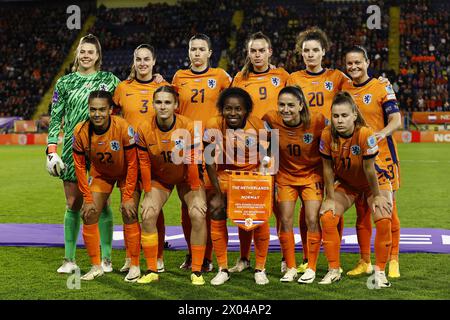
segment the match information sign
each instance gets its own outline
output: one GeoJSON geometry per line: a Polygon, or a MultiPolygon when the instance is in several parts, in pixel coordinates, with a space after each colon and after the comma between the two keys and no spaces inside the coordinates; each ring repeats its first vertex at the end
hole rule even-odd
{"type": "Polygon", "coordinates": [[[229,179],[228,198],[227,213],[229,218],[239,227],[247,231],[252,230],[267,222],[272,212],[273,196],[273,176],[261,174],[257,172],[235,171],[230,171],[229,179]]]}

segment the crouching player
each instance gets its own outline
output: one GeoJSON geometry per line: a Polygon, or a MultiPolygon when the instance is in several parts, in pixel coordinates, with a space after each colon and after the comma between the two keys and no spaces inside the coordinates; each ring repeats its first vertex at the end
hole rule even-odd
{"type": "MultiPolygon", "coordinates": [[[[259,160],[256,152],[250,152],[250,149],[258,147],[260,153],[266,154],[261,148],[267,149],[263,145],[265,141],[260,141],[260,130],[266,130],[263,121],[251,115],[253,104],[250,95],[242,89],[233,87],[224,90],[219,97],[217,104],[220,115],[212,118],[207,122],[203,139],[205,146],[204,157],[209,178],[214,188],[208,193],[209,205],[209,211],[211,215],[211,237],[219,268],[219,272],[211,281],[211,285],[223,285],[229,278],[227,251],[228,237],[226,207],[226,202],[228,187],[228,175],[226,170],[247,171],[259,171],[259,160]]],[[[255,251],[256,259],[254,279],[257,284],[264,285],[269,282],[265,272],[265,266],[268,250],[270,234],[268,221],[254,230],[255,251]]]]}
{"type": "Polygon", "coordinates": [[[378,157],[378,149],[377,140],[372,129],[369,128],[352,98],[346,91],[338,94],[333,101],[331,113],[331,127],[325,128],[322,134],[320,145],[320,149],[323,159],[324,180],[326,196],[320,210],[323,242],[325,252],[329,265],[329,271],[319,284],[328,284],[340,280],[341,276],[339,271],[340,263],[339,255],[340,247],[340,239],[337,227],[340,218],[354,203],[356,198],[365,193],[376,227],[375,248],[376,267],[375,276],[375,284],[377,288],[387,287],[391,285],[386,278],[385,267],[392,243],[391,236],[392,192],[385,165],[378,157]],[[335,185],[335,176],[339,182],[335,185]]]}
{"type": "Polygon", "coordinates": [[[162,208],[167,201],[174,187],[177,186],[178,195],[187,205],[192,227],[191,232],[192,267],[191,282],[195,285],[203,285],[205,282],[201,273],[201,269],[204,257],[207,237],[206,214],[206,199],[205,192],[199,177],[198,167],[194,160],[194,147],[200,146],[200,134],[195,138],[192,120],[174,113],[178,105],[178,95],[172,86],[162,86],[157,89],[153,96],[153,104],[156,114],[138,127],[138,139],[137,143],[142,181],[145,193],[142,205],[142,227],[141,242],[147,264],[147,273],[136,282],[145,284],[160,280],[157,271],[158,235],[156,224],[158,217],[162,208]]]}
{"type": "Polygon", "coordinates": [[[104,271],[101,266],[100,239],[98,224],[99,218],[116,183],[120,187],[122,198],[121,209],[125,227],[130,229],[131,236],[127,239],[127,245],[134,254],[135,259],[139,260],[139,226],[135,207],[132,195],[136,185],[138,168],[133,129],[126,121],[119,117],[111,115],[113,103],[111,93],[104,91],[92,91],[88,97],[89,119],[78,124],[74,129],[73,142],[73,155],[76,174],[80,190],[83,194],[84,202],[81,212],[83,221],[83,236],[86,248],[92,264],[91,270],[80,278],[84,280],[91,280],[103,275],[104,271]],[[90,163],[90,170],[87,170],[87,163],[90,163]],[[89,172],[89,179],[86,177],[89,172]]]}

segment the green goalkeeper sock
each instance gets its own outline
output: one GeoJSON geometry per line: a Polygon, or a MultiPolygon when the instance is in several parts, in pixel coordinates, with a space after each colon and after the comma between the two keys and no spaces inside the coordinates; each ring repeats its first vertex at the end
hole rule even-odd
{"type": "Polygon", "coordinates": [[[102,212],[100,216],[99,222],[99,226],[101,246],[101,251],[102,259],[107,259],[111,260],[112,247],[113,229],[113,213],[110,206],[106,205],[102,212]]]}
{"type": "Polygon", "coordinates": [[[81,220],[79,211],[74,211],[70,209],[66,209],[64,220],[64,232],[65,254],[65,258],[71,260],[75,260],[75,255],[77,243],[78,236],[80,228],[80,224],[81,220]]]}

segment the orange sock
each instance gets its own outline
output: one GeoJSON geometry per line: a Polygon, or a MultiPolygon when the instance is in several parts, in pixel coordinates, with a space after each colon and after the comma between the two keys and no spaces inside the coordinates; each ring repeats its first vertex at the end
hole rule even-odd
{"type": "Polygon", "coordinates": [[[101,265],[100,248],[100,236],[98,227],[98,223],[89,225],[83,224],[83,230],[82,232],[85,245],[92,264],[93,265],[101,265]]]}
{"type": "Polygon", "coordinates": [[[400,232],[400,222],[397,209],[396,201],[394,199],[393,204],[393,208],[391,225],[392,241],[392,246],[390,254],[390,260],[396,260],[398,261],[399,252],[400,232]]]}
{"type": "Polygon", "coordinates": [[[299,216],[299,227],[302,245],[303,251],[303,261],[308,261],[308,250],[307,231],[306,216],[305,209],[304,205],[302,205],[299,216]]]}
{"type": "Polygon", "coordinates": [[[371,240],[372,232],[371,215],[371,211],[369,207],[365,198],[360,197],[356,200],[355,204],[357,216],[356,227],[357,237],[360,250],[361,259],[368,263],[372,260],[370,258],[371,254],[371,240]]]}
{"type": "Polygon", "coordinates": [[[206,218],[207,232],[207,236],[205,252],[204,257],[205,255],[205,259],[207,259],[210,261],[212,261],[212,255],[213,249],[211,237],[211,219],[210,214],[207,213],[206,218]]]}
{"type": "Polygon", "coordinates": [[[128,237],[127,233],[127,229],[124,223],[123,228],[124,242],[126,254],[126,258],[131,258],[131,256],[129,252],[127,241],[127,237],[128,237]]]}
{"type": "Polygon", "coordinates": [[[129,252],[131,260],[131,264],[134,266],[139,266],[140,250],[140,243],[141,237],[140,226],[138,222],[137,222],[130,224],[126,224],[124,225],[124,229],[126,236],[125,242],[129,252]]]}
{"type": "Polygon", "coordinates": [[[308,245],[309,250],[308,255],[309,253],[308,262],[308,268],[310,268],[315,271],[316,271],[317,260],[319,255],[321,243],[321,233],[319,232],[311,232],[307,231],[308,245]]]}
{"type": "Polygon", "coordinates": [[[211,220],[211,237],[214,250],[217,260],[218,266],[224,269],[228,269],[227,253],[228,235],[227,224],[226,226],[227,220],[211,220]]]}
{"type": "Polygon", "coordinates": [[[253,230],[251,231],[247,231],[241,228],[238,228],[239,239],[240,243],[240,257],[249,260],[250,256],[251,245],[253,237],[253,230]]]}
{"type": "Polygon", "coordinates": [[[323,244],[324,249],[328,262],[330,269],[336,269],[340,267],[340,240],[338,231],[337,227],[339,220],[339,216],[333,216],[332,211],[328,211],[322,215],[320,219],[321,225],[323,244]]]}
{"type": "Polygon", "coordinates": [[[196,245],[192,244],[191,246],[192,250],[192,272],[200,272],[202,266],[205,253],[205,245],[196,245]]]}
{"type": "Polygon", "coordinates": [[[282,252],[284,259],[285,257],[286,264],[288,268],[295,268],[296,266],[295,249],[295,242],[293,230],[289,232],[280,231],[279,233],[279,237],[280,245],[282,252]]]}
{"type": "Polygon", "coordinates": [[[391,220],[383,218],[375,222],[376,227],[375,244],[375,253],[376,265],[380,271],[384,271],[386,263],[387,262],[392,245],[391,222],[391,220]]]}
{"type": "Polygon", "coordinates": [[[157,258],[162,260],[163,256],[165,241],[165,222],[164,218],[163,211],[161,210],[158,217],[156,226],[158,231],[158,249],[157,258]]]}
{"type": "Polygon", "coordinates": [[[264,270],[268,252],[270,237],[270,230],[269,223],[267,222],[255,229],[254,230],[255,252],[255,269],[264,270]]]}
{"type": "Polygon", "coordinates": [[[152,272],[157,272],[157,264],[158,242],[158,233],[150,233],[142,232],[141,235],[141,241],[144,254],[147,264],[147,270],[154,271],[152,272]]]}
{"type": "Polygon", "coordinates": [[[191,235],[191,231],[192,227],[191,220],[189,216],[188,209],[186,205],[182,203],[181,212],[181,223],[184,235],[187,245],[189,253],[189,255],[192,255],[190,239],[191,235]]]}

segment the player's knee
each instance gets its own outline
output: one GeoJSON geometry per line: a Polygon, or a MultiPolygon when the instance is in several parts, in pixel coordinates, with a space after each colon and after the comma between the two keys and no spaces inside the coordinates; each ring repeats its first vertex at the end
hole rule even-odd
{"type": "Polygon", "coordinates": [[[318,231],[319,227],[319,220],[318,216],[309,216],[306,218],[306,222],[308,230],[315,232],[318,231]]]}
{"type": "Polygon", "coordinates": [[[195,205],[189,208],[189,217],[193,226],[196,225],[200,225],[206,223],[206,212],[199,207],[195,205]]]}

